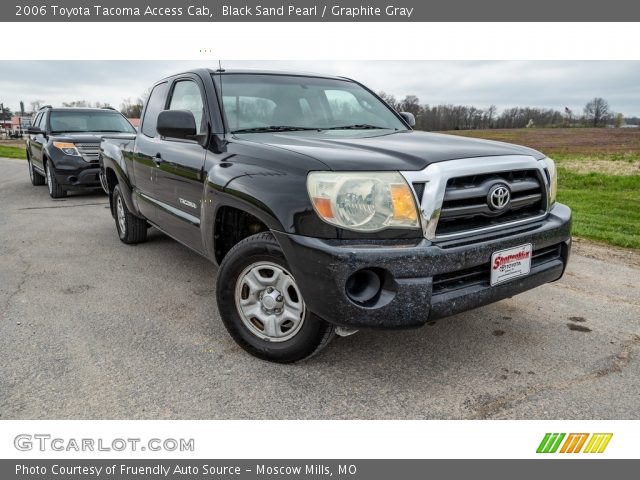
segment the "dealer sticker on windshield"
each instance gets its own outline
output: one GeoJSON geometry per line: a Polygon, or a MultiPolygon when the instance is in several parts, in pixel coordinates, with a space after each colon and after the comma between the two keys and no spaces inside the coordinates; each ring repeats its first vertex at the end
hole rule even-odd
{"type": "Polygon", "coordinates": [[[491,260],[491,286],[495,285],[512,279],[518,277],[529,274],[531,265],[532,248],[532,244],[527,244],[499,251],[493,253],[491,260]]]}

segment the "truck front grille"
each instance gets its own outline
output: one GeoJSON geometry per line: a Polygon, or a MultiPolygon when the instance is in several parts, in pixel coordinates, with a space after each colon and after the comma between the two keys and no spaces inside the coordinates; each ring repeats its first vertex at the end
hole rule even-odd
{"type": "Polygon", "coordinates": [[[433,162],[420,171],[401,171],[408,184],[412,186],[416,200],[420,206],[421,224],[425,238],[437,243],[481,235],[491,235],[503,229],[519,227],[542,220],[548,215],[549,180],[546,159],[527,155],[497,155],[482,157],[474,157],[433,162]],[[496,198],[502,198],[504,202],[496,206],[496,198]],[[496,197],[494,193],[509,193],[496,197]]]}
{"type": "Polygon", "coordinates": [[[84,159],[88,162],[97,164],[100,148],[100,142],[93,142],[91,143],[77,143],[75,144],[79,152],[84,159]]]}
{"type": "Polygon", "coordinates": [[[524,220],[544,214],[546,209],[544,179],[540,177],[539,169],[489,173],[450,178],[447,182],[439,220],[435,236],[444,236],[453,235],[470,230],[482,229],[486,227],[498,227],[503,224],[524,220]],[[503,210],[497,210],[490,205],[489,195],[492,189],[497,186],[505,186],[509,189],[510,201],[503,210]]]}

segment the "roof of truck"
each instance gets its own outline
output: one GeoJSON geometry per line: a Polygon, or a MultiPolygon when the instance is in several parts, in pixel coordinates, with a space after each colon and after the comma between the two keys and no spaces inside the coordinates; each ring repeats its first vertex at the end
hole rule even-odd
{"type": "Polygon", "coordinates": [[[266,70],[254,69],[223,69],[221,73],[219,69],[204,68],[200,69],[195,69],[179,73],[166,77],[162,80],[186,73],[201,73],[218,74],[222,73],[223,75],[232,74],[243,74],[266,75],[283,75],[322,78],[352,81],[352,80],[346,77],[322,74],[309,72],[289,71],[266,70]]]}

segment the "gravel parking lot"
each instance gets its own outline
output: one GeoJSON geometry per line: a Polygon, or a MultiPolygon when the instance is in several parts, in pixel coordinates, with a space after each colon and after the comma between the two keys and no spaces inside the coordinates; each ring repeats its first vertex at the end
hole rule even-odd
{"type": "Polygon", "coordinates": [[[463,418],[568,419],[640,419],[640,254],[577,241],[564,279],[511,299],[410,331],[362,331],[352,337],[336,339],[323,353],[304,363],[286,366],[259,361],[240,350],[227,334],[219,318],[214,296],[216,267],[152,228],[149,243],[130,247],[119,242],[104,194],[73,195],[55,202],[49,198],[46,187],[31,187],[25,161],[0,159],[0,167],[0,401],[0,419],[246,419],[458,419],[463,418]]]}

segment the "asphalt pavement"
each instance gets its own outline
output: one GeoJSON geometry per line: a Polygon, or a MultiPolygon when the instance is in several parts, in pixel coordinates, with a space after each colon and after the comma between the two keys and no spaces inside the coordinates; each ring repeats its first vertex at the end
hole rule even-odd
{"type": "Polygon", "coordinates": [[[362,331],[348,338],[337,338],[320,355],[296,365],[280,365],[258,360],[237,347],[221,324],[214,297],[216,266],[152,228],[148,243],[130,247],[119,242],[105,195],[95,192],[53,201],[45,188],[30,185],[25,161],[0,159],[0,419],[456,419],[481,418],[542,419],[640,419],[640,253],[577,241],[564,279],[501,302],[408,331],[362,331]]]}

